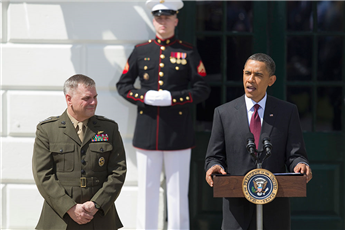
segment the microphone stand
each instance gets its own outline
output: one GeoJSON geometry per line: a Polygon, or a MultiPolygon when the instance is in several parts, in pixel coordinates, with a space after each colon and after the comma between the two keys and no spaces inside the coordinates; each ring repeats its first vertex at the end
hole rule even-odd
{"type": "MultiPolygon", "coordinates": [[[[247,143],[246,147],[248,152],[254,158],[257,168],[258,169],[262,169],[262,165],[265,159],[269,157],[271,155],[271,151],[272,145],[267,135],[263,133],[263,150],[259,152],[256,148],[253,136],[250,132],[249,138],[247,139],[247,143]],[[265,154],[265,155],[262,154],[266,153],[265,154]]],[[[256,214],[257,226],[257,230],[263,230],[263,205],[261,204],[256,204],[256,214]]]]}
{"type": "MultiPolygon", "coordinates": [[[[263,230],[263,205],[261,204],[256,204],[256,216],[257,226],[257,230],[263,230]]],[[[256,164],[257,162],[257,169],[261,169],[262,168],[262,164],[263,160],[261,161],[260,162],[260,157],[262,152],[258,152],[257,150],[256,164]]]]}
{"type": "MultiPolygon", "coordinates": [[[[259,152],[256,148],[255,151],[257,154],[256,153],[255,159],[257,167],[257,169],[262,169],[262,164],[265,159],[271,154],[265,150],[265,147],[264,150],[259,152]],[[266,154],[264,158],[261,157],[264,152],[266,152],[266,154]]],[[[257,230],[263,230],[263,205],[261,204],[256,204],[256,216],[257,226],[257,230]]]]}

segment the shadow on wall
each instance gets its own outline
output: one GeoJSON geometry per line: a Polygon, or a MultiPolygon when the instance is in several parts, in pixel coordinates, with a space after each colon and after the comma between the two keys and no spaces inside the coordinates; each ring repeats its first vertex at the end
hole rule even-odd
{"type": "MultiPolygon", "coordinates": [[[[154,37],[154,29],[152,25],[152,17],[150,12],[146,7],[144,1],[140,2],[126,1],[119,1],[117,2],[103,2],[101,3],[89,2],[78,3],[74,2],[66,2],[60,4],[64,19],[69,43],[72,43],[71,52],[71,61],[76,71],[81,70],[81,73],[91,77],[96,81],[99,94],[102,90],[107,95],[112,95],[106,98],[109,104],[103,102],[98,105],[99,114],[115,120],[126,130],[125,136],[129,136],[133,133],[136,116],[136,106],[130,104],[119,96],[115,86],[121,75],[127,60],[135,45],[154,37]]],[[[131,159],[135,164],[137,159],[131,159]]]]}
{"type": "Polygon", "coordinates": [[[108,84],[108,89],[112,91],[124,68],[126,61],[132,50],[135,44],[148,40],[154,36],[154,29],[152,25],[152,18],[150,13],[146,8],[144,3],[129,2],[121,2],[87,3],[62,3],[61,7],[65,21],[68,38],[73,44],[71,51],[71,60],[76,69],[82,69],[85,73],[96,78],[103,90],[104,85],[108,84]],[[81,56],[78,51],[80,46],[82,46],[81,56]],[[80,68],[81,63],[86,63],[80,68]]]}

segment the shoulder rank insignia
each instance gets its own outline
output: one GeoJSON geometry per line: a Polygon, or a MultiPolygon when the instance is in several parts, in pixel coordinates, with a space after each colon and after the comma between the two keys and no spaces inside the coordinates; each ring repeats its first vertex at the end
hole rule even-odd
{"type": "Polygon", "coordinates": [[[56,117],[49,117],[44,120],[40,121],[39,123],[43,124],[49,122],[58,120],[59,116],[54,116],[56,117]]]}
{"type": "Polygon", "coordinates": [[[108,141],[109,139],[108,134],[101,134],[100,133],[101,132],[103,133],[103,131],[100,131],[99,133],[98,131],[98,135],[97,133],[91,140],[93,142],[97,142],[108,141]]]}

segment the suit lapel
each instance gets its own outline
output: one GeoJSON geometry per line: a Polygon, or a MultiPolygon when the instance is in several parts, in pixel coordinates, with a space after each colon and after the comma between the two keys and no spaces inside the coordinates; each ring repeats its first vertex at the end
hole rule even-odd
{"type": "Polygon", "coordinates": [[[59,119],[59,128],[63,128],[64,130],[63,129],[64,134],[71,138],[73,140],[80,145],[81,145],[81,142],[73,125],[67,114],[67,109],[61,116],[59,119]]]}
{"type": "Polygon", "coordinates": [[[243,127],[246,127],[248,134],[250,131],[250,130],[248,122],[248,115],[246,106],[245,102],[244,95],[243,95],[236,105],[234,107],[238,112],[238,117],[237,115],[239,125],[243,125],[243,127]]]}
{"type": "Polygon", "coordinates": [[[83,145],[90,141],[100,130],[99,131],[100,126],[99,122],[96,118],[95,116],[94,116],[90,118],[88,122],[84,138],[83,145]]]}
{"type": "Polygon", "coordinates": [[[65,135],[66,135],[80,145],[84,145],[89,141],[98,133],[100,126],[99,122],[96,118],[95,116],[91,117],[88,122],[85,132],[83,143],[81,142],[73,125],[67,114],[66,110],[61,116],[59,119],[59,128],[63,128],[64,130],[63,131],[65,135]]]}
{"type": "MultiPolygon", "coordinates": [[[[261,132],[261,134],[266,133],[269,137],[276,119],[275,113],[276,109],[276,105],[269,95],[267,98],[264,115],[261,132]]],[[[262,143],[260,143],[259,146],[261,150],[261,147],[262,143]]]]}

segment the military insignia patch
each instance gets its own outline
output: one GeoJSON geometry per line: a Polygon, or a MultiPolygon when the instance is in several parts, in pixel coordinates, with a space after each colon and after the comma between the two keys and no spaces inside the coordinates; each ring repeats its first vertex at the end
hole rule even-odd
{"type": "Polygon", "coordinates": [[[102,157],[100,159],[99,157],[99,162],[98,162],[100,167],[102,167],[105,163],[105,159],[106,158],[102,157]]]}
{"type": "Polygon", "coordinates": [[[273,173],[267,170],[263,169],[254,169],[247,173],[244,178],[242,183],[242,187],[243,193],[246,199],[252,203],[257,204],[265,204],[273,201],[276,196],[278,189],[278,183],[273,173]]]}
{"type": "Polygon", "coordinates": [[[197,71],[200,76],[205,77],[206,75],[206,70],[202,61],[201,60],[197,68],[197,71]]]}
{"type": "MultiPolygon", "coordinates": [[[[93,142],[97,142],[108,141],[109,137],[108,138],[108,134],[97,134],[90,140],[93,142]]],[[[103,132],[104,131],[101,131],[97,133],[103,132]]]]}
{"type": "Polygon", "coordinates": [[[129,67],[128,60],[127,62],[124,69],[122,74],[124,74],[128,73],[129,67]]]}

